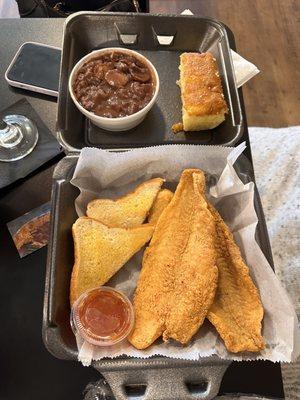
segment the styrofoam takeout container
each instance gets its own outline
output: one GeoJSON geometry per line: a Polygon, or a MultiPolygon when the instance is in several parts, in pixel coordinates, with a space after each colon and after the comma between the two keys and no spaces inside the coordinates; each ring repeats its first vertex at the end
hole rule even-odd
{"type": "MultiPolygon", "coordinates": [[[[49,242],[43,318],[43,339],[47,350],[59,359],[78,361],[78,348],[70,324],[70,313],[69,286],[74,259],[71,226],[78,217],[73,203],[80,192],[70,183],[81,149],[87,146],[116,151],[165,144],[196,144],[232,146],[243,140],[249,141],[242,100],[236,88],[230,48],[235,49],[234,37],[230,30],[218,21],[210,18],[181,15],[176,16],[127,13],[88,12],[73,13],[66,21],[64,31],[56,132],[58,138],[68,155],[58,164],[53,176],[51,235],[49,242]],[[87,54],[94,56],[93,50],[113,46],[133,46],[156,66],[163,88],[148,116],[140,125],[126,134],[113,134],[98,127],[77,110],[68,89],[70,76],[75,64],[87,54]],[[184,51],[211,52],[217,60],[225,98],[230,109],[225,121],[215,129],[205,132],[184,133],[172,134],[171,126],[181,119],[181,108],[180,91],[176,83],[179,76],[179,56],[184,51]],[[159,41],[166,36],[173,39],[167,44],[159,41]]],[[[131,384],[131,393],[139,393],[140,387],[145,389],[144,400],[157,398],[164,399],[175,398],[179,400],[210,400],[226,389],[226,383],[221,385],[222,377],[231,361],[212,356],[195,361],[169,358],[157,355],[147,359],[122,356],[93,362],[93,367],[103,374],[118,399],[128,398],[124,388],[131,384]]],[[[258,194],[255,190],[255,207],[258,214],[257,240],[272,266],[272,257],[264,217],[258,194]]],[[[261,387],[254,379],[263,369],[260,363],[251,362],[251,368],[245,367],[244,362],[239,362],[227,376],[238,373],[243,383],[253,379],[252,393],[261,393],[261,387]]],[[[244,183],[254,180],[250,150],[247,154],[249,160],[240,158],[234,165],[244,183]]]]}
{"type": "Polygon", "coordinates": [[[90,53],[78,61],[71,72],[69,80],[69,91],[72,99],[78,109],[97,126],[108,131],[126,131],[132,129],[142,122],[154,104],[158,95],[159,89],[159,77],[156,69],[152,63],[147,58],[135,51],[123,48],[103,48],[105,49],[96,50],[90,53]],[[150,70],[154,79],[155,89],[153,96],[149,103],[141,110],[133,114],[124,117],[112,118],[99,116],[85,109],[77,100],[73,90],[73,84],[79,70],[85,63],[106,53],[112,52],[115,51],[122,53],[131,55],[146,64],[150,70]]]}

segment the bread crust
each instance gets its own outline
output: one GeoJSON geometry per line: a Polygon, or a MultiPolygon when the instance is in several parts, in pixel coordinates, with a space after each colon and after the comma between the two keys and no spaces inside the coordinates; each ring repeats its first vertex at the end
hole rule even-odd
{"type": "Polygon", "coordinates": [[[90,202],[87,207],[87,216],[97,220],[110,227],[123,227],[125,228],[136,227],[142,224],[146,218],[153,203],[164,181],[162,178],[153,178],[137,186],[133,192],[129,193],[124,196],[114,200],[110,199],[96,199],[90,202]]]}
{"type": "Polygon", "coordinates": [[[224,96],[217,64],[215,59],[211,53],[183,53],[180,57],[180,83],[182,103],[183,123],[184,130],[195,130],[212,129],[224,121],[228,108],[224,96]]]}
{"type": "Polygon", "coordinates": [[[70,301],[71,306],[83,292],[94,287],[104,285],[144,244],[150,240],[154,229],[153,225],[147,224],[132,228],[110,228],[98,221],[87,217],[81,217],[76,220],[72,227],[72,231],[74,243],[74,252],[75,258],[70,285],[70,301]]]}
{"type": "Polygon", "coordinates": [[[150,210],[148,217],[148,222],[154,225],[156,224],[160,216],[164,210],[170,202],[173,197],[173,192],[167,189],[162,189],[158,194],[150,210]]]}

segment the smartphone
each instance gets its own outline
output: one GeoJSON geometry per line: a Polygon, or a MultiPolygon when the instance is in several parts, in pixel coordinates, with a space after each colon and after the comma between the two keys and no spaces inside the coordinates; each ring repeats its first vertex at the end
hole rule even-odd
{"type": "Polygon", "coordinates": [[[61,51],[59,48],[33,42],[25,42],[19,49],[14,57],[5,74],[6,81],[12,86],[57,97],[58,93],[60,67],[61,55],[61,51]]]}

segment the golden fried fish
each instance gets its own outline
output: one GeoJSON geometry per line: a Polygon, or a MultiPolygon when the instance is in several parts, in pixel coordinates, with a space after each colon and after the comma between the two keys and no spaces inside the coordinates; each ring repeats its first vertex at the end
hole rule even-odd
{"type": "Polygon", "coordinates": [[[216,240],[217,262],[219,273],[218,285],[216,295],[207,317],[216,328],[224,342],[228,351],[235,353],[244,351],[257,352],[264,349],[265,345],[261,333],[261,324],[263,317],[263,309],[258,292],[249,274],[249,271],[241,256],[239,249],[235,242],[231,233],[219,214],[212,205],[208,205],[209,209],[215,221],[217,236],[216,240]]]}
{"type": "Polygon", "coordinates": [[[132,333],[129,338],[132,345],[139,349],[144,349],[151,345],[162,334],[164,339],[172,338],[184,344],[188,343],[202,324],[213,301],[216,290],[218,275],[218,270],[216,266],[216,254],[214,240],[216,236],[214,219],[208,209],[206,201],[202,194],[205,184],[204,174],[200,170],[190,169],[183,172],[175,193],[171,201],[158,220],[151,242],[144,254],[142,269],[139,279],[134,299],[135,325],[132,333]]]}

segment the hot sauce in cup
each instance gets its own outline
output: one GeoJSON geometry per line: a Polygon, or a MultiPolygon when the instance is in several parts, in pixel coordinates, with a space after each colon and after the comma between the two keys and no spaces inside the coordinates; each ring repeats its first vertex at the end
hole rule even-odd
{"type": "Polygon", "coordinates": [[[71,325],[75,333],[79,334],[82,338],[92,344],[100,346],[110,346],[119,342],[128,336],[132,329],[134,321],[134,315],[132,305],[126,296],[120,292],[112,288],[103,286],[88,291],[81,295],[77,301],[73,304],[71,315],[71,325]]]}

